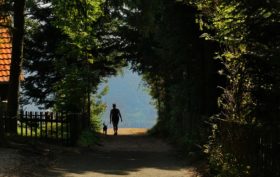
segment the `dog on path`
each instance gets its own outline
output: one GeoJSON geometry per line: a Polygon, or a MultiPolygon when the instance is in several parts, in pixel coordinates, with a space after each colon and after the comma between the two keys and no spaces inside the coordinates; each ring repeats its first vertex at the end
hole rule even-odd
{"type": "Polygon", "coordinates": [[[103,134],[106,135],[107,135],[107,129],[108,129],[106,124],[104,122],[103,124],[103,134]]]}

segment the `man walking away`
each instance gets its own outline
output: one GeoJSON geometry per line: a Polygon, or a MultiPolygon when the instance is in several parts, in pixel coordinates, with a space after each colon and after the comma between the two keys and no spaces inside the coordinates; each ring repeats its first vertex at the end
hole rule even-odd
{"type": "Polygon", "coordinates": [[[114,135],[117,135],[118,128],[119,118],[122,122],[122,117],[120,112],[119,109],[116,108],[116,104],[113,104],[113,109],[111,109],[110,114],[110,124],[113,122],[114,135]]]}

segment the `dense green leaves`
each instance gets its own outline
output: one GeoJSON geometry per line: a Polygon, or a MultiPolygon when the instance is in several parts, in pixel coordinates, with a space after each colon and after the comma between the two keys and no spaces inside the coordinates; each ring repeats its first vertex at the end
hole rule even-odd
{"type": "MultiPolygon", "coordinates": [[[[67,82],[71,82],[76,79],[77,84],[73,85],[79,90],[83,87],[82,91],[78,95],[83,98],[80,94],[85,94],[84,90],[94,91],[102,77],[116,73],[115,67],[122,65],[119,59],[114,62],[114,57],[122,55],[116,51],[118,45],[116,40],[111,39],[107,37],[112,31],[107,31],[111,22],[106,19],[102,14],[101,7],[101,2],[95,3],[91,1],[83,2],[86,9],[82,8],[75,3],[62,1],[55,1],[50,4],[42,5],[42,2],[29,2],[29,10],[30,18],[28,18],[26,42],[26,55],[25,68],[29,73],[25,81],[24,86],[26,95],[30,97],[39,104],[44,104],[48,107],[54,105],[57,96],[56,92],[61,92],[60,87],[67,82]],[[64,9],[68,2],[69,7],[68,11],[58,11],[64,9]]],[[[77,106],[80,104],[77,101],[77,106]]]]}
{"type": "MultiPolygon", "coordinates": [[[[46,3],[42,1],[29,1],[27,13],[29,13],[28,20],[25,51],[26,50],[25,56],[26,60],[24,64],[28,76],[23,85],[26,101],[33,101],[47,108],[51,108],[57,111],[80,113],[84,114],[83,126],[88,127],[90,123],[90,117],[96,116],[91,107],[98,85],[104,77],[111,75],[116,73],[117,69],[125,64],[122,60],[123,53],[120,46],[120,39],[114,34],[121,22],[103,14],[106,9],[103,1],[51,1],[46,3]]],[[[95,107],[100,107],[96,103],[95,107]]]]}
{"type": "MultiPolygon", "coordinates": [[[[26,44],[26,69],[30,72],[25,84],[26,94],[39,103],[47,103],[59,110],[91,113],[88,109],[90,105],[90,95],[96,91],[97,85],[101,82],[102,78],[116,73],[116,70],[130,63],[133,69],[144,75],[145,80],[150,87],[151,92],[158,110],[158,123],[153,130],[184,145],[185,150],[200,151],[195,147],[205,144],[209,135],[210,139],[207,148],[211,163],[216,165],[214,168],[220,176],[240,176],[251,175],[254,169],[247,168],[245,163],[232,152],[224,147],[230,144],[239,142],[222,142],[218,133],[224,129],[215,122],[221,121],[241,126],[249,126],[260,129],[265,126],[272,126],[278,122],[280,93],[279,57],[280,39],[280,5],[278,0],[263,1],[219,0],[184,0],[180,1],[170,0],[125,0],[121,1],[97,0],[78,0],[70,1],[54,0],[42,6],[35,0],[29,10],[26,44]],[[212,131],[208,131],[206,124],[210,120],[212,131]]],[[[91,110],[102,110],[101,103],[91,110]]],[[[229,128],[227,132],[236,132],[233,128],[229,128]]]]}
{"type": "MultiPolygon", "coordinates": [[[[273,129],[273,124],[278,124],[277,115],[279,115],[279,94],[280,92],[279,81],[279,38],[280,34],[279,27],[280,23],[279,8],[279,1],[241,1],[237,0],[231,1],[201,1],[192,2],[202,12],[198,17],[202,25],[204,25],[205,33],[202,37],[216,41],[221,47],[216,56],[225,67],[219,72],[227,78],[227,84],[223,89],[223,93],[218,100],[221,111],[215,118],[221,119],[228,122],[235,122],[231,124],[247,125],[254,127],[264,127],[268,125],[273,129]]],[[[218,169],[221,176],[240,176],[261,175],[261,173],[272,173],[265,169],[259,174],[257,167],[252,167],[254,162],[243,161],[239,158],[235,159],[237,154],[235,150],[223,149],[226,144],[217,136],[224,127],[216,127],[215,132],[210,142],[210,156],[212,160],[219,163],[212,163],[219,167],[218,169]],[[249,170],[242,170],[242,165],[247,165],[252,168],[249,170]],[[232,157],[231,159],[227,158],[228,154],[232,157]],[[239,173],[232,173],[235,169],[239,173]],[[234,158],[236,162],[232,162],[234,158]],[[217,153],[220,153],[218,157],[217,153]]],[[[227,131],[234,132],[234,126],[227,131]]],[[[227,144],[233,143],[228,140],[227,144]]]]}
{"type": "Polygon", "coordinates": [[[216,108],[216,99],[218,90],[216,89],[217,79],[216,71],[217,63],[212,58],[215,47],[214,43],[205,41],[200,38],[201,32],[197,23],[196,25],[196,9],[191,6],[188,6],[182,3],[169,0],[171,1],[139,1],[137,10],[132,19],[137,19],[137,22],[128,20],[128,23],[137,30],[131,32],[135,33],[134,37],[126,36],[127,39],[136,42],[135,49],[136,57],[128,59],[132,62],[133,68],[143,73],[146,81],[151,88],[151,95],[155,98],[155,103],[158,109],[158,123],[154,129],[159,131],[158,133],[178,141],[180,143],[188,146],[188,148],[192,148],[192,143],[204,144],[206,137],[205,130],[199,128],[207,118],[215,112],[216,108]]]}

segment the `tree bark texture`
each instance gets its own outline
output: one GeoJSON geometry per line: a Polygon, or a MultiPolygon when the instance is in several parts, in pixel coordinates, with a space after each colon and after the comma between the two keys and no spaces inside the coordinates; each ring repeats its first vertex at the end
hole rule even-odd
{"type": "Polygon", "coordinates": [[[14,16],[13,21],[14,19],[14,25],[12,31],[12,55],[10,71],[9,89],[8,92],[8,107],[7,109],[10,120],[7,126],[7,130],[9,133],[13,133],[13,134],[17,132],[17,122],[15,118],[16,118],[18,114],[19,102],[19,89],[21,70],[22,66],[23,54],[23,48],[24,26],[24,14],[25,4],[26,0],[15,0],[14,2],[14,6],[13,10],[14,16]]]}

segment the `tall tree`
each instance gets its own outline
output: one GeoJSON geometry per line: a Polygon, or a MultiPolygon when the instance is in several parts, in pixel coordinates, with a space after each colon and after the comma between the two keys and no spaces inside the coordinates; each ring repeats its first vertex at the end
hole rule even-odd
{"type": "Polygon", "coordinates": [[[13,21],[14,23],[12,31],[12,55],[10,71],[9,89],[8,96],[8,107],[7,109],[10,120],[8,126],[8,131],[11,133],[16,133],[17,131],[17,123],[15,117],[16,117],[18,113],[19,103],[19,87],[21,71],[22,67],[23,53],[23,48],[24,26],[24,16],[25,4],[26,0],[15,0],[13,3],[13,21]]]}
{"type": "MultiPolygon", "coordinates": [[[[8,3],[6,1],[2,0],[0,0],[0,27],[2,28],[3,26],[7,28],[9,27],[9,23],[7,23],[7,19],[9,19],[9,8],[6,7],[9,7],[8,3]]],[[[1,102],[0,104],[0,145],[4,144],[5,142],[5,137],[4,122],[1,116],[2,116],[4,111],[2,106],[3,106],[1,102]]],[[[1,41],[0,41],[1,44],[3,42],[1,41]]],[[[0,40],[2,40],[1,38],[0,40]]]]}
{"type": "Polygon", "coordinates": [[[59,111],[69,111],[90,113],[90,95],[96,91],[97,86],[103,77],[115,74],[118,68],[124,65],[121,48],[123,42],[118,37],[114,37],[119,24],[117,20],[112,20],[109,14],[103,13],[109,7],[99,1],[86,1],[82,2],[78,1],[52,1],[52,5],[40,6],[44,2],[35,1],[31,1],[28,5],[29,18],[27,20],[27,33],[25,41],[25,58],[29,58],[24,63],[24,69],[28,72],[28,76],[25,80],[23,86],[24,93],[27,99],[47,107],[53,107],[59,111]],[[70,8],[65,9],[66,6],[70,8]]]}

